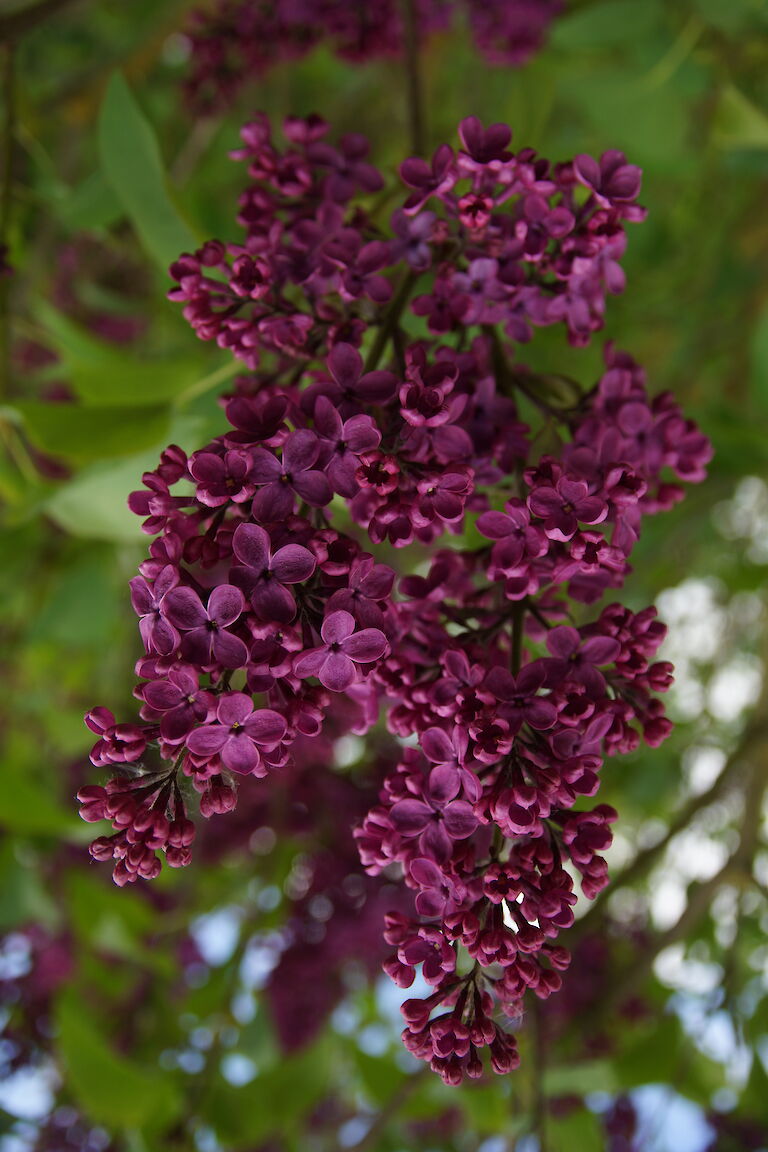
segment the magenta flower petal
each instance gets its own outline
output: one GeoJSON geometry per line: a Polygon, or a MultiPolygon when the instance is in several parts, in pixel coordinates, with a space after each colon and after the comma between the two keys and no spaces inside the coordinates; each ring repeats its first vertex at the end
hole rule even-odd
{"type": "Polygon", "coordinates": [[[459,793],[461,786],[461,777],[457,769],[448,764],[439,764],[429,773],[429,796],[437,803],[443,805],[454,799],[459,793]]]}
{"type": "Polygon", "coordinates": [[[271,751],[282,741],[286,734],[287,726],[285,718],[279,713],[271,709],[262,709],[254,712],[245,726],[249,738],[267,751],[271,751]]]}
{"type": "Polygon", "coordinates": [[[231,770],[240,774],[249,774],[260,765],[260,756],[255,746],[245,733],[241,732],[235,735],[230,735],[221,751],[221,759],[225,766],[231,770]]]}
{"type": "Polygon", "coordinates": [[[259,618],[265,622],[290,623],[296,614],[296,605],[292,593],[285,587],[276,581],[269,581],[258,584],[253,592],[251,599],[254,610],[259,618]]]}
{"type": "Polygon", "coordinates": [[[282,467],[280,463],[272,453],[262,448],[256,448],[253,452],[253,462],[251,470],[251,478],[257,484],[266,484],[279,480],[282,474],[282,467]]]}
{"type": "Polygon", "coordinates": [[[309,549],[297,544],[289,544],[277,550],[272,559],[271,570],[276,579],[285,584],[292,584],[301,582],[309,578],[316,569],[316,559],[309,549]]]}
{"type": "Polygon", "coordinates": [[[203,626],[208,622],[208,617],[199,597],[191,588],[186,587],[174,588],[167,593],[163,600],[163,609],[170,622],[183,630],[189,630],[203,626]]]}
{"type": "Polygon", "coordinates": [[[340,643],[348,638],[355,631],[355,620],[351,614],[343,610],[339,610],[326,616],[321,627],[321,635],[326,644],[340,643]]]}
{"type": "Polygon", "coordinates": [[[344,343],[339,343],[334,346],[329,355],[327,363],[333,377],[342,388],[354,385],[362,372],[363,361],[358,351],[351,345],[344,343]]]}
{"type": "Polygon", "coordinates": [[[188,748],[195,756],[209,757],[218,753],[224,745],[228,737],[228,731],[220,725],[209,725],[198,728],[188,735],[186,742],[188,748]]]}
{"type": "Polygon", "coordinates": [[[425,803],[414,798],[401,800],[395,803],[390,811],[390,818],[396,830],[401,834],[407,836],[418,834],[426,828],[433,816],[433,809],[425,803]]]}
{"type": "Polygon", "coordinates": [[[245,604],[243,595],[239,588],[228,584],[217,586],[211,593],[208,603],[208,614],[211,620],[220,626],[224,627],[234,622],[241,614],[245,604]]]}
{"type": "Polygon", "coordinates": [[[230,728],[236,724],[243,726],[253,712],[253,702],[250,696],[245,693],[231,692],[220,697],[217,710],[217,716],[222,725],[230,728]]]}
{"type": "Polygon", "coordinates": [[[603,665],[613,662],[620,652],[620,643],[612,637],[604,636],[595,636],[587,639],[582,646],[581,653],[586,660],[595,665],[603,665]]]}
{"type": "Polygon", "coordinates": [[[342,652],[328,652],[319,673],[320,682],[332,691],[343,691],[356,681],[358,677],[355,665],[351,659],[342,652]]]}
{"type": "Polygon", "coordinates": [[[447,833],[454,839],[463,839],[472,834],[478,826],[478,820],[470,804],[465,801],[455,800],[448,804],[444,810],[444,822],[447,833]]]}
{"type": "Polygon", "coordinates": [[[270,554],[270,539],[266,531],[256,525],[248,524],[240,524],[235,531],[232,541],[233,551],[242,564],[255,569],[260,572],[268,567],[270,554]]]}
{"type": "Polygon", "coordinates": [[[424,858],[415,858],[409,865],[409,873],[419,886],[425,888],[434,888],[439,889],[444,883],[444,876],[434,861],[424,858]]]}
{"type": "Polygon", "coordinates": [[[319,507],[327,505],[332,500],[332,491],[329,480],[325,473],[318,470],[307,470],[298,472],[293,475],[293,487],[300,497],[312,506],[319,507]]]}
{"type": "Polygon", "coordinates": [[[388,643],[385,636],[378,628],[366,628],[343,641],[342,648],[343,653],[357,662],[367,663],[377,660],[384,654],[388,647],[388,643]]]}
{"type": "Polygon", "coordinates": [[[455,750],[450,739],[445,731],[437,727],[433,727],[426,730],[422,735],[420,741],[421,747],[428,759],[434,763],[450,762],[455,759],[455,750]]]}
{"type": "Polygon", "coordinates": [[[496,511],[489,511],[482,514],[477,521],[477,528],[483,536],[493,540],[500,540],[510,535],[514,530],[514,525],[506,514],[496,511]]]}
{"type": "Polygon", "coordinates": [[[248,649],[244,642],[223,629],[213,634],[212,647],[214,659],[226,669],[235,669],[245,666],[248,661],[248,649]]]}
{"type": "Polygon", "coordinates": [[[548,632],[546,640],[547,647],[551,654],[562,659],[567,659],[579,649],[580,639],[577,629],[564,625],[555,627],[548,632]]]}
{"type": "Polygon", "coordinates": [[[299,429],[289,435],[283,448],[283,469],[285,473],[297,473],[310,469],[317,459],[320,448],[320,443],[315,433],[308,429],[299,429]]]}
{"type": "Polygon", "coordinates": [[[294,661],[293,669],[295,674],[302,678],[313,676],[318,676],[328,654],[327,646],[321,646],[304,653],[294,661]]]}
{"type": "Polygon", "coordinates": [[[175,685],[166,681],[158,680],[145,684],[143,688],[143,697],[147,704],[159,711],[165,711],[178,705],[182,698],[182,691],[175,685]]]}

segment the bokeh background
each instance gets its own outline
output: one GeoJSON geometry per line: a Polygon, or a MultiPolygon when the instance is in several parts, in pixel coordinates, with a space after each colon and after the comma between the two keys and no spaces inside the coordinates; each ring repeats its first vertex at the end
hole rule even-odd
{"type": "MultiPolygon", "coordinates": [[[[126,587],[147,545],[124,500],[169,441],[192,451],[222,428],[218,399],[234,372],[230,359],[196,339],[166,296],[170,259],[209,236],[236,239],[235,204],[243,172],[228,159],[240,124],[261,109],[274,118],[319,111],[338,132],[365,131],[377,165],[391,178],[409,149],[407,84],[397,55],[360,64],[341,59],[328,44],[246,76],[223,107],[201,109],[189,101],[191,5],[177,0],[2,3],[0,13],[3,156],[0,226],[10,272],[0,277],[1,733],[0,844],[0,1149],[150,1152],[161,1149],[239,1152],[348,1149],[466,1152],[743,1152],[768,1148],[768,716],[766,712],[768,501],[768,3],[762,0],[572,0],[552,22],[545,46],[519,68],[488,64],[459,18],[424,45],[421,62],[429,146],[450,140],[466,114],[512,125],[515,147],[531,146],[555,160],[617,147],[643,168],[648,221],[630,229],[626,293],[609,301],[605,335],[646,365],[653,390],[671,389],[715,443],[710,479],[645,527],[624,599],[637,609],[655,600],[671,629],[664,655],[678,666],[669,709],[678,726],[665,746],[608,762],[601,797],[621,812],[610,863],[616,882],[573,929],[574,969],[542,1017],[548,1038],[544,1068],[525,1058],[520,1073],[455,1090],[416,1070],[399,1043],[399,995],[379,973],[381,902],[359,902],[359,872],[349,829],[369,802],[353,742],[339,749],[339,794],[320,793],[309,778],[292,794],[256,785],[234,815],[209,822],[193,867],[122,892],[86,853],[92,830],[77,819],[74,792],[93,777],[82,714],[97,702],[128,718],[138,637],[126,587]],[[548,1150],[530,1134],[542,1100],[548,1116],[548,1150]]],[[[530,364],[588,380],[600,373],[601,341],[575,351],[553,330],[542,330],[530,350],[530,364]]]]}

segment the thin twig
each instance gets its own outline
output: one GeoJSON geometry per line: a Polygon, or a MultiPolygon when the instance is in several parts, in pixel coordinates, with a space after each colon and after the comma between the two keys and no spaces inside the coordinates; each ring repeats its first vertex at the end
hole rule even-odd
{"type": "Polygon", "coordinates": [[[367,1152],[377,1144],[377,1138],[403,1105],[423,1081],[433,1074],[429,1066],[425,1065],[407,1078],[382,1108],[375,1118],[364,1136],[354,1144],[349,1147],[348,1152],[367,1152]]]}
{"type": "Polygon", "coordinates": [[[419,274],[412,271],[406,275],[392,300],[379,328],[365,364],[365,373],[370,372],[376,368],[388,341],[393,334],[405,305],[409,298],[419,274]]]}
{"type": "Polygon", "coordinates": [[[426,145],[425,114],[422,79],[420,65],[418,27],[414,0],[403,0],[402,7],[404,30],[406,78],[407,83],[408,113],[411,146],[415,155],[424,156],[426,145]]]}

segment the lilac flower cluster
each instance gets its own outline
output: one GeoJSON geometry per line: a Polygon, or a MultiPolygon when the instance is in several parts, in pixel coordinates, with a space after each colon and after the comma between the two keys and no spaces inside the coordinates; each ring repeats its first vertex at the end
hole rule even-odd
{"type": "Polygon", "coordinates": [[[670,729],[658,697],[671,682],[671,667],[653,659],[665,632],[652,607],[636,614],[613,602],[590,616],[588,606],[623,583],[643,517],[667,508],[683,494],[676,481],[702,479],[710,445],[668,394],[650,399],[640,367],[608,345],[604,375],[589,391],[567,378],[539,374],[516,361],[516,348],[539,325],[563,323],[576,346],[601,326],[606,292],[620,290],[625,221],[639,219],[639,171],[616,152],[553,166],[529,152],[511,153],[509,128],[464,120],[460,152],[441,146],[430,163],[409,158],[400,169],[407,193],[386,234],[354,196],[382,185],[357,136],[330,146],[323,123],[311,118],[286,123],[287,151],[277,151],[262,118],[243,131],[251,184],[240,201],[245,243],[210,242],[173,265],[174,297],[199,335],[230,349],[249,369],[224,403],[229,429],[191,457],[172,445],[129,502],[155,540],[131,587],[145,653],[137,666],[141,724],[118,724],[105,708],[90,712],[94,764],[119,771],[107,785],[80,791],[85,819],[111,819],[115,834],[94,841],[93,855],[114,860],[118,884],[157,875],[161,852],[172,867],[188,863],[195,829],[185,807],[195,791],[203,818],[234,808],[237,781],[281,772],[298,737],[370,733],[386,703],[389,730],[404,746],[355,838],[366,871],[400,878],[413,903],[387,920],[388,973],[407,988],[420,965],[431,995],[404,1003],[406,1046],[452,1084],[481,1073],[484,1047],[497,1073],[515,1066],[517,1049],[503,1021],[520,1018],[527,990],[545,998],[557,988],[570,956],[557,939],[573,920],[574,873],[590,899],[608,882],[604,852],[616,813],[606,806],[576,807],[597,793],[604,758],[663,740],[670,729]],[[416,545],[417,559],[401,577],[377,555],[377,547],[416,545]],[[536,452],[536,415],[561,436],[557,455],[536,452]],[[141,767],[145,753],[164,767],[141,767]]]}
{"type": "MultiPolygon", "coordinates": [[[[279,62],[300,58],[321,42],[332,45],[332,50],[348,61],[361,62],[402,53],[405,37],[403,4],[394,0],[288,0],[218,0],[215,5],[194,11],[186,31],[191,53],[191,70],[186,82],[187,97],[198,111],[217,110],[232,102],[247,80],[261,76],[279,62]]],[[[562,8],[562,0],[413,0],[414,31],[421,45],[435,32],[444,30],[457,15],[466,14],[477,48],[492,65],[519,66],[543,46],[550,24],[562,8]]]]}

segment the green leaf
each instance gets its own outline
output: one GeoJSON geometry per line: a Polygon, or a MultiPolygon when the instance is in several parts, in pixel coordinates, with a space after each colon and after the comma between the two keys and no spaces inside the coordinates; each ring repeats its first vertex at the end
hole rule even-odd
{"type": "Polygon", "coordinates": [[[615,44],[625,46],[629,37],[634,40],[645,36],[659,24],[662,8],[655,0],[645,0],[641,5],[635,0],[604,0],[604,2],[585,6],[583,10],[565,14],[554,22],[550,37],[553,45],[568,51],[581,50],[593,51],[615,44]]]}
{"type": "Polygon", "coordinates": [[[17,404],[16,409],[23,419],[27,433],[35,446],[54,457],[80,464],[107,457],[121,457],[162,441],[167,435],[170,417],[169,409],[164,406],[141,407],[117,406],[107,409],[89,408],[77,405],[44,403],[39,401],[25,401],[17,404]]]}
{"type": "Polygon", "coordinates": [[[768,149],[768,115],[754,104],[740,91],[731,84],[723,89],[714,115],[713,126],[715,142],[722,148],[731,149],[768,149]]]}
{"type": "Polygon", "coordinates": [[[100,111],[98,129],[100,156],[104,174],[134,226],[148,254],[159,263],[164,271],[184,251],[193,250],[199,245],[194,235],[179,215],[170,198],[158,145],[151,127],[141,111],[122,74],[116,73],[111,79],[100,111]]]}
{"type": "Polygon", "coordinates": [[[277,1065],[262,1072],[246,1086],[236,1087],[220,1081],[213,1092],[211,1109],[219,1137],[225,1142],[238,1146],[245,1142],[258,1144],[275,1132],[284,1137],[300,1134],[306,1115],[327,1090],[330,1063],[318,1044],[299,1053],[285,1058],[277,1065]]]}
{"type": "Polygon", "coordinates": [[[102,171],[96,171],[68,192],[56,210],[57,219],[66,227],[74,231],[86,230],[90,231],[107,228],[119,220],[123,213],[122,205],[110,184],[108,184],[102,171]]]}
{"type": "Polygon", "coordinates": [[[32,866],[32,862],[23,857],[25,846],[8,839],[0,848],[0,930],[6,930],[37,919],[50,926],[56,919],[56,910],[50,897],[43,888],[36,870],[32,866]]]}
{"type": "Polygon", "coordinates": [[[90,1120],[107,1125],[112,1132],[117,1127],[132,1127],[147,1125],[158,1129],[168,1126],[181,1112],[182,1098],[174,1083],[158,1069],[148,1070],[114,1051],[85,1006],[83,997],[70,990],[59,999],[56,1012],[59,1051],[68,1073],[69,1085],[90,1120]]]}
{"type": "Polygon", "coordinates": [[[611,1063],[605,1059],[596,1061],[578,1062],[571,1065],[565,1065],[546,1069],[544,1076],[544,1088],[547,1096],[584,1095],[596,1091],[607,1092],[616,1090],[615,1074],[611,1063]]]}
{"type": "Polygon", "coordinates": [[[8,755],[3,766],[3,786],[0,790],[0,826],[8,831],[33,836],[55,836],[78,839],[81,825],[73,810],[69,812],[57,802],[43,783],[34,779],[24,764],[18,762],[12,755],[8,755]]]}

